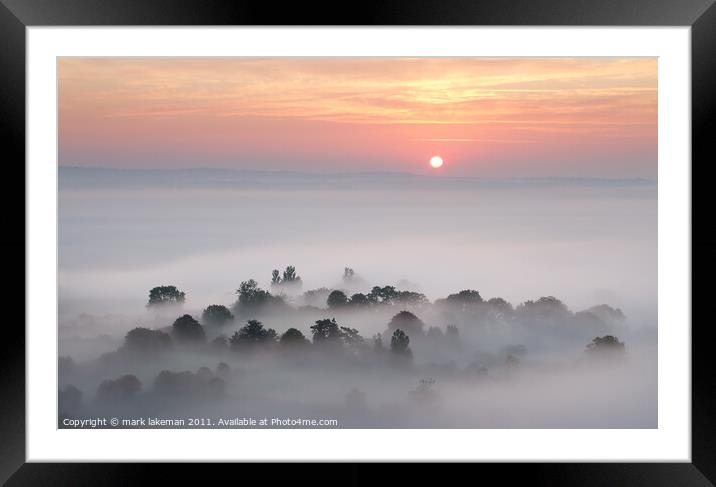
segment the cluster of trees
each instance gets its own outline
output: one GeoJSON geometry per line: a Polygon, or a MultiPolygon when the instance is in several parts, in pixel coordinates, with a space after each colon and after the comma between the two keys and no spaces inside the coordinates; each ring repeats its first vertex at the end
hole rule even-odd
{"type": "MultiPolygon", "coordinates": [[[[515,307],[504,299],[497,297],[484,300],[477,290],[465,289],[434,302],[433,306],[444,307],[449,318],[455,312],[470,313],[470,320],[496,319],[500,322],[517,322],[538,331],[541,327],[575,323],[581,326],[567,328],[597,332],[605,330],[605,324],[621,323],[625,318],[621,311],[604,304],[574,313],[560,300],[552,296],[526,301],[515,307]]],[[[261,288],[255,280],[242,281],[236,292],[237,300],[232,309],[216,304],[209,305],[201,314],[201,323],[189,314],[185,314],[176,319],[172,325],[170,335],[161,331],[137,327],[126,335],[124,348],[144,352],[158,352],[166,349],[174,342],[181,345],[205,344],[208,338],[203,325],[222,327],[234,322],[236,316],[255,318],[268,309],[292,310],[282,294],[274,294],[261,288]]],[[[265,328],[260,320],[250,319],[229,338],[221,335],[211,343],[216,350],[230,349],[235,350],[266,349],[275,345],[298,348],[310,345],[335,345],[356,350],[366,347],[366,341],[356,329],[339,325],[335,318],[317,320],[310,328],[312,337],[308,338],[298,329],[292,328],[280,336],[273,328],[265,328]]],[[[334,311],[387,306],[410,306],[414,310],[431,303],[423,293],[397,290],[395,286],[373,286],[370,292],[347,294],[342,290],[323,288],[306,291],[303,299],[318,302],[324,300],[328,309],[334,311]]],[[[391,350],[398,356],[411,356],[409,345],[410,337],[447,338],[453,344],[459,344],[459,333],[456,325],[448,325],[444,332],[436,327],[427,328],[425,323],[411,311],[403,310],[394,315],[387,324],[391,350]]],[[[149,306],[179,304],[185,301],[185,293],[173,286],[159,286],[150,290],[149,306]]],[[[287,266],[283,273],[273,270],[271,283],[273,289],[281,289],[285,286],[301,286],[301,279],[294,266],[287,266]]],[[[617,349],[624,344],[617,340],[610,343],[610,334],[590,344],[588,350],[617,349]]],[[[343,278],[345,283],[354,283],[361,280],[351,268],[345,267],[343,278]]],[[[373,337],[373,348],[377,350],[383,348],[382,337],[373,337]]],[[[509,353],[516,359],[519,353],[509,353]]]]}
{"type": "Polygon", "coordinates": [[[161,395],[168,396],[219,397],[224,396],[226,387],[226,378],[229,372],[229,366],[222,362],[217,368],[216,373],[212,372],[208,367],[201,367],[194,373],[187,371],[175,372],[167,370],[162,370],[155,379],[153,384],[154,392],[161,395]]]}
{"type": "MultiPolygon", "coordinates": [[[[355,308],[363,308],[381,305],[395,306],[400,305],[410,305],[417,306],[431,304],[426,296],[419,292],[397,290],[394,286],[387,285],[383,286],[374,286],[369,293],[355,293],[349,296],[343,290],[323,288],[319,288],[306,291],[303,295],[303,301],[312,306],[323,305],[333,310],[355,308]]],[[[281,294],[274,294],[261,288],[254,279],[242,282],[237,291],[238,298],[234,308],[235,314],[253,314],[270,309],[284,309],[290,307],[281,294]]],[[[274,279],[272,279],[272,288],[280,290],[287,282],[285,276],[282,280],[275,270],[274,279]]],[[[289,282],[295,283],[299,276],[293,280],[289,277],[289,282]]],[[[288,269],[294,272],[293,267],[289,267],[288,269]]]]}
{"type": "Polygon", "coordinates": [[[98,386],[97,393],[97,399],[102,401],[113,402],[130,399],[140,392],[142,386],[140,380],[135,376],[130,374],[122,376],[116,379],[109,379],[105,380],[98,386]]]}
{"type": "Polygon", "coordinates": [[[301,277],[297,275],[295,266],[287,266],[282,275],[278,269],[274,269],[272,272],[271,283],[271,287],[277,289],[294,290],[299,289],[302,285],[301,277]]]}
{"type": "MultiPolygon", "coordinates": [[[[574,313],[562,302],[553,296],[540,297],[536,300],[528,300],[515,307],[503,298],[495,297],[485,301],[477,290],[465,289],[433,302],[434,306],[452,311],[471,312],[488,319],[495,319],[499,321],[516,321],[536,327],[542,325],[547,326],[575,322],[583,329],[599,332],[609,325],[619,325],[626,319],[621,311],[604,304],[574,313]]],[[[255,280],[251,279],[242,282],[236,291],[237,299],[231,310],[225,306],[214,304],[207,307],[202,314],[202,323],[213,325],[223,325],[233,322],[235,315],[253,319],[266,310],[292,310],[281,291],[291,288],[300,288],[302,281],[294,266],[287,266],[282,274],[278,269],[272,271],[271,286],[275,294],[261,288],[255,280]]],[[[394,285],[375,286],[367,293],[357,292],[349,295],[346,291],[339,289],[318,288],[303,292],[303,302],[312,307],[324,307],[337,312],[342,310],[363,309],[379,306],[401,306],[416,309],[431,304],[426,296],[420,292],[398,290],[394,285]]],[[[172,304],[182,304],[185,300],[185,293],[170,284],[150,289],[148,307],[172,304]]],[[[342,278],[348,288],[362,281],[352,268],[346,267],[342,278]]]]}
{"type": "Polygon", "coordinates": [[[238,298],[233,308],[237,314],[254,314],[269,307],[280,308],[287,306],[284,299],[279,295],[273,295],[269,292],[259,287],[257,281],[250,279],[247,281],[242,281],[236,292],[238,298]]]}
{"type": "Polygon", "coordinates": [[[360,293],[355,293],[349,296],[341,290],[333,290],[329,295],[326,302],[329,309],[335,309],[349,306],[358,307],[365,307],[377,305],[425,305],[430,303],[425,295],[421,293],[410,291],[402,291],[398,290],[393,286],[385,285],[387,286],[374,286],[368,294],[360,293]]]}
{"type": "MultiPolygon", "coordinates": [[[[226,363],[220,362],[214,372],[207,367],[201,367],[195,372],[187,371],[175,372],[163,369],[155,378],[153,384],[153,392],[160,395],[171,396],[192,395],[196,397],[220,397],[225,394],[226,382],[232,370],[226,363]]],[[[95,397],[97,401],[107,403],[118,403],[132,399],[140,393],[143,387],[141,382],[134,374],[126,374],[114,379],[106,379],[99,384],[95,397]]],[[[81,411],[83,394],[81,390],[72,385],[66,385],[59,393],[59,403],[61,416],[74,415],[81,411]]]]}
{"type": "MultiPolygon", "coordinates": [[[[277,346],[287,349],[301,349],[309,345],[324,349],[345,349],[355,351],[372,349],[379,352],[384,349],[381,333],[374,336],[372,347],[357,329],[339,325],[335,318],[318,319],[310,328],[311,334],[310,340],[298,329],[290,328],[280,336],[274,329],[264,327],[263,322],[253,319],[249,320],[228,339],[222,335],[213,340],[211,344],[214,350],[230,349],[236,351],[269,350],[277,346]]],[[[190,315],[184,314],[173,322],[170,333],[141,327],[134,328],[126,334],[123,350],[134,353],[147,354],[154,354],[170,349],[173,342],[182,346],[200,346],[206,344],[207,338],[203,326],[190,315]]],[[[392,334],[390,341],[390,351],[399,357],[412,358],[409,333],[423,334],[422,329],[424,325],[418,317],[407,311],[401,311],[392,318],[387,327],[392,334]]],[[[453,327],[455,334],[457,329],[453,327]]]]}
{"type": "Polygon", "coordinates": [[[213,304],[204,309],[202,313],[202,322],[210,325],[221,326],[229,323],[234,320],[234,316],[226,306],[213,304]]]}
{"type": "MultiPolygon", "coordinates": [[[[384,348],[381,335],[377,334],[373,338],[372,348],[368,340],[361,336],[357,329],[339,325],[335,318],[318,319],[310,326],[311,336],[310,340],[299,330],[295,328],[290,328],[280,336],[271,328],[265,328],[259,320],[250,320],[229,339],[229,347],[233,350],[243,351],[272,349],[277,346],[285,349],[304,350],[309,346],[323,350],[346,350],[354,352],[360,352],[372,349],[377,352],[382,352],[384,348]]],[[[410,339],[404,331],[397,329],[393,333],[390,343],[390,351],[399,357],[412,358],[412,353],[409,347],[410,339]]]]}
{"type": "MultiPolygon", "coordinates": [[[[210,345],[213,350],[223,352],[227,350],[242,352],[285,350],[306,350],[310,348],[317,350],[347,351],[353,353],[363,353],[371,351],[380,354],[388,350],[393,358],[409,363],[414,356],[410,346],[411,336],[432,339],[448,339],[448,343],[459,345],[459,329],[454,325],[448,325],[444,332],[435,326],[425,330],[425,323],[412,312],[403,310],[393,316],[388,323],[387,328],[390,334],[389,349],[384,346],[382,334],[373,335],[372,340],[366,340],[357,329],[342,325],[334,318],[317,319],[310,327],[310,339],[296,328],[290,328],[280,335],[273,328],[266,328],[260,320],[250,319],[228,339],[224,336],[217,337],[210,345]]],[[[123,350],[143,354],[154,354],[170,349],[173,343],[186,347],[203,347],[208,342],[202,324],[186,313],[175,320],[169,333],[140,327],[129,331],[125,337],[123,350]]],[[[591,355],[624,352],[625,344],[613,335],[597,336],[585,348],[591,355]]],[[[511,345],[504,347],[503,352],[507,357],[507,366],[516,366],[519,362],[518,358],[527,354],[524,345],[511,345]]],[[[117,388],[126,389],[112,382],[103,385],[102,397],[115,397],[117,388]]],[[[543,302],[535,306],[545,306],[543,302]]],[[[73,364],[64,364],[67,368],[73,364]]]]}
{"type": "Polygon", "coordinates": [[[593,354],[622,354],[625,350],[625,345],[616,337],[611,335],[607,335],[602,337],[596,337],[586,346],[586,352],[593,354]]]}

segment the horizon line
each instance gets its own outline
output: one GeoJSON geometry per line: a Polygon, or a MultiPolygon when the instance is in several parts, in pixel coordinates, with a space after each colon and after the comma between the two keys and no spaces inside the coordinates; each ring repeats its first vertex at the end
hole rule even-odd
{"type": "Polygon", "coordinates": [[[591,176],[567,176],[563,175],[533,176],[518,175],[508,176],[485,176],[463,175],[431,174],[424,174],[405,171],[331,171],[289,170],[281,169],[277,170],[267,169],[231,168],[223,167],[191,167],[175,168],[143,167],[139,168],[135,167],[128,168],[122,167],[84,166],[58,164],[57,169],[111,171],[158,172],[207,171],[223,171],[239,173],[244,172],[271,174],[288,174],[318,176],[367,175],[391,175],[446,179],[472,179],[495,180],[586,180],[613,181],[633,181],[658,182],[658,178],[652,178],[640,176],[626,177],[591,176]]]}

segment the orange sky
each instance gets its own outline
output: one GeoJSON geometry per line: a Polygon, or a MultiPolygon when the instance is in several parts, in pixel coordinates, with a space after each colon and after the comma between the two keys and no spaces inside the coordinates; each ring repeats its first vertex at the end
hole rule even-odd
{"type": "Polygon", "coordinates": [[[60,160],[61,165],[164,168],[183,167],[218,167],[302,171],[430,171],[427,160],[436,153],[445,159],[442,175],[656,177],[657,147],[657,58],[349,58],[63,58],[59,60],[60,160]]]}

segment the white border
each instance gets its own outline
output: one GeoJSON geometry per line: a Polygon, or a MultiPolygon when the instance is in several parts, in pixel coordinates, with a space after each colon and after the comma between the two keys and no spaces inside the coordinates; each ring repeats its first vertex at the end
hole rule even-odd
{"type": "Polygon", "coordinates": [[[34,27],[27,29],[27,121],[27,233],[28,240],[27,337],[27,461],[44,461],[329,460],[627,461],[690,461],[690,28],[652,28],[192,28],[68,28],[34,27]],[[659,56],[659,183],[658,220],[659,308],[659,429],[647,430],[61,430],[56,428],[56,270],[56,186],[56,56],[255,56],[659,56]]]}

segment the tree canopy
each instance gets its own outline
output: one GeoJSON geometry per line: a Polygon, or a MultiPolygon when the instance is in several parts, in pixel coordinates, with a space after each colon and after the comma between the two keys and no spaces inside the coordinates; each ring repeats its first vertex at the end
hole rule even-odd
{"type": "Polygon", "coordinates": [[[310,343],[305,337],[301,331],[295,328],[290,328],[280,336],[279,342],[282,346],[289,347],[305,346],[310,343]]]}
{"type": "Polygon", "coordinates": [[[178,342],[189,343],[202,343],[206,341],[206,336],[203,328],[198,321],[194,319],[191,315],[186,314],[176,319],[172,326],[172,333],[174,337],[178,342]]]}
{"type": "Polygon", "coordinates": [[[151,289],[149,293],[149,299],[147,305],[148,307],[160,305],[175,304],[180,304],[185,302],[185,293],[177,289],[177,287],[172,285],[168,285],[166,286],[158,286],[151,289]]]}
{"type": "Polygon", "coordinates": [[[378,286],[374,286],[371,290],[367,297],[369,301],[373,304],[383,304],[390,305],[394,303],[398,295],[398,293],[394,286],[387,285],[382,287],[378,286]]]}
{"type": "Polygon", "coordinates": [[[258,345],[269,345],[275,343],[277,339],[277,334],[275,330],[271,329],[266,329],[260,321],[251,319],[247,321],[247,324],[241,328],[231,337],[230,342],[232,348],[252,347],[258,345]]]}
{"type": "Polygon", "coordinates": [[[329,308],[333,309],[338,308],[344,307],[349,303],[348,298],[344,292],[339,290],[333,290],[329,295],[326,302],[329,308]]]}
{"type": "Polygon", "coordinates": [[[225,306],[213,304],[204,309],[202,316],[202,321],[204,324],[217,325],[224,325],[234,319],[234,317],[230,310],[225,306]]]}
{"type": "Polygon", "coordinates": [[[370,305],[370,301],[366,295],[362,293],[354,293],[350,298],[349,304],[354,307],[364,307],[370,305]]]}
{"type": "Polygon", "coordinates": [[[423,334],[423,329],[425,325],[421,319],[411,312],[404,310],[393,316],[388,324],[388,330],[393,331],[400,329],[410,334],[423,334]]]}
{"type": "Polygon", "coordinates": [[[348,327],[341,326],[340,329],[341,333],[341,337],[344,344],[350,347],[359,347],[363,345],[365,341],[357,329],[348,327]]]}
{"type": "Polygon", "coordinates": [[[625,344],[616,337],[611,335],[606,335],[602,337],[596,337],[586,346],[586,351],[590,353],[611,353],[615,352],[620,353],[625,351],[625,344]]]}
{"type": "Polygon", "coordinates": [[[505,299],[498,297],[493,297],[495,298],[490,298],[487,302],[490,306],[500,311],[509,312],[513,311],[513,307],[511,303],[507,302],[505,299]]]}
{"type": "Polygon", "coordinates": [[[446,297],[444,301],[450,304],[455,304],[461,306],[471,305],[476,304],[482,303],[483,299],[478,291],[470,289],[465,289],[467,290],[462,290],[455,294],[451,294],[446,297]]]}
{"type": "Polygon", "coordinates": [[[342,336],[340,328],[334,317],[331,319],[323,319],[315,321],[315,324],[310,327],[314,344],[331,344],[340,345],[342,336]]]}
{"type": "Polygon", "coordinates": [[[526,301],[517,307],[516,312],[522,319],[534,324],[549,325],[554,325],[566,322],[572,318],[572,313],[563,302],[553,296],[541,297],[535,301],[530,300],[526,301]]]}
{"type": "Polygon", "coordinates": [[[113,401],[130,399],[136,395],[141,389],[141,383],[137,377],[131,374],[129,375],[125,375],[113,380],[109,379],[105,380],[98,386],[97,395],[98,399],[106,401],[113,401]]]}
{"type": "Polygon", "coordinates": [[[265,306],[273,304],[284,304],[283,299],[279,296],[274,296],[267,291],[260,288],[254,278],[247,281],[243,281],[236,292],[238,296],[236,306],[236,310],[240,313],[255,313],[261,311],[265,306]]]}
{"type": "Polygon", "coordinates": [[[147,353],[158,353],[171,347],[171,339],[169,335],[159,330],[155,330],[141,327],[138,327],[131,330],[125,335],[124,348],[129,351],[147,353]]]}
{"type": "Polygon", "coordinates": [[[412,352],[409,347],[410,340],[408,335],[402,330],[396,329],[393,334],[391,338],[390,348],[392,353],[399,357],[406,358],[412,358],[412,352]]]}
{"type": "Polygon", "coordinates": [[[287,266],[282,275],[278,269],[272,270],[271,285],[273,287],[295,288],[302,286],[302,281],[301,277],[297,275],[295,266],[287,266]]]}

